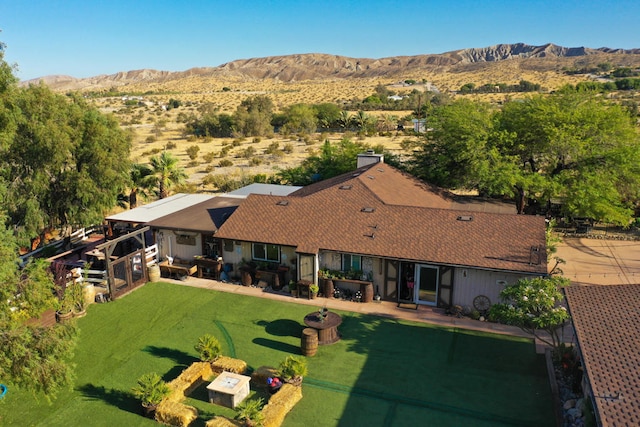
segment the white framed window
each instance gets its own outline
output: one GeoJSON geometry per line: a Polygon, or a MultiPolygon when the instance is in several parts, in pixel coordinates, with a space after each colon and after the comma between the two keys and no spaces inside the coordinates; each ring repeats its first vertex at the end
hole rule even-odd
{"type": "Polygon", "coordinates": [[[280,263],[280,246],[276,245],[259,243],[252,243],[252,259],[256,260],[274,262],[280,263]]]}
{"type": "Polygon", "coordinates": [[[345,272],[353,270],[354,271],[362,271],[362,258],[360,255],[342,254],[342,271],[346,271],[345,272]]]}

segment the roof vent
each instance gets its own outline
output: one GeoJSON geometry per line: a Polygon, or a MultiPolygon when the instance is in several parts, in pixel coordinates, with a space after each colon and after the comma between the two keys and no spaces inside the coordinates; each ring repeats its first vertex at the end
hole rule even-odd
{"type": "Polygon", "coordinates": [[[459,221],[473,221],[473,216],[469,215],[461,215],[463,216],[458,216],[457,219],[459,221]]]}
{"type": "Polygon", "coordinates": [[[368,213],[373,213],[375,210],[375,208],[371,207],[363,207],[361,210],[361,212],[368,213]]]}
{"type": "Polygon", "coordinates": [[[339,188],[339,189],[344,190],[348,190],[352,189],[352,185],[341,185],[339,188]]]}
{"type": "Polygon", "coordinates": [[[372,175],[367,175],[367,179],[368,178],[372,180],[376,178],[372,175]]]}
{"type": "Polygon", "coordinates": [[[354,173],[352,176],[353,178],[354,176],[354,178],[359,176],[360,175],[359,171],[358,173],[354,173]]]}
{"type": "Polygon", "coordinates": [[[289,201],[287,200],[281,200],[277,202],[276,205],[281,206],[287,206],[289,205],[289,201]]]}

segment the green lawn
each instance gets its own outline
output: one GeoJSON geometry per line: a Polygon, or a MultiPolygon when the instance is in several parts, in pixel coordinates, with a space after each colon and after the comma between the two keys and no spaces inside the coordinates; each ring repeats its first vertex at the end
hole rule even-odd
{"type": "MultiPolygon", "coordinates": [[[[396,426],[419,425],[444,426],[546,426],[554,424],[551,396],[543,356],[536,355],[531,341],[459,330],[448,330],[424,324],[343,312],[342,340],[332,345],[320,347],[316,356],[309,358],[309,373],[303,384],[303,399],[287,417],[283,426],[396,426]]],[[[169,381],[198,357],[193,347],[202,334],[211,333],[221,340],[224,354],[245,360],[251,368],[267,365],[276,366],[289,354],[300,354],[300,336],[303,316],[314,309],[306,306],[164,283],[146,285],[118,301],[90,306],[86,317],[79,319],[80,339],[76,353],[77,377],[75,389],[63,392],[49,405],[44,398],[25,393],[10,385],[7,395],[0,402],[0,425],[39,426],[147,426],[156,424],[139,415],[139,406],[129,391],[141,374],[156,371],[169,381]]],[[[214,414],[234,415],[231,411],[203,402],[207,395],[198,390],[188,403],[199,407],[202,417],[194,425],[201,425],[214,414]]]]}

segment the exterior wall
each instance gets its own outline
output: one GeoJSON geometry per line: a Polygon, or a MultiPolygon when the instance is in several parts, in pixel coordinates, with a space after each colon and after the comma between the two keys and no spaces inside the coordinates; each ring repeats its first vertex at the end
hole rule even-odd
{"type": "Polygon", "coordinates": [[[499,294],[506,286],[514,284],[519,279],[532,276],[520,274],[496,272],[459,267],[455,269],[454,276],[453,296],[452,303],[456,305],[473,307],[473,299],[479,295],[484,295],[488,297],[492,304],[500,302],[499,294]]]}
{"type": "MultiPolygon", "coordinates": [[[[224,263],[229,263],[233,265],[233,270],[231,273],[231,277],[235,277],[239,275],[238,270],[244,261],[250,261],[252,258],[252,242],[239,242],[231,240],[224,240],[222,243],[222,257],[224,263]]],[[[294,281],[297,277],[297,259],[298,257],[294,247],[281,246],[280,259],[280,264],[289,267],[291,272],[289,274],[294,281]]]]}
{"type": "MultiPolygon", "coordinates": [[[[374,290],[376,285],[382,285],[384,280],[383,273],[382,258],[362,256],[362,271],[367,277],[367,281],[370,277],[374,284],[374,290]]],[[[342,260],[341,253],[325,251],[320,254],[319,268],[321,269],[326,268],[332,270],[342,270],[342,260]]]]}
{"type": "Polygon", "coordinates": [[[175,258],[179,258],[187,260],[191,260],[194,256],[202,254],[202,238],[201,234],[195,234],[191,232],[184,232],[185,235],[194,236],[194,245],[184,244],[178,243],[177,235],[182,234],[178,231],[169,230],[163,229],[159,229],[156,234],[157,244],[158,242],[159,259],[165,259],[169,255],[175,258]]]}

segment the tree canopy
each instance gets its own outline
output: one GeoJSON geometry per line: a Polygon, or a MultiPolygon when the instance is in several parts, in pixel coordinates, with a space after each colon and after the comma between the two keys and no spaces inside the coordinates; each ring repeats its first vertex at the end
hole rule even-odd
{"type": "Polygon", "coordinates": [[[4,226],[5,221],[0,221],[0,300],[0,377],[5,382],[16,385],[35,392],[42,392],[48,398],[54,397],[61,388],[72,385],[73,367],[70,361],[75,344],[76,330],[75,325],[58,323],[50,327],[42,327],[25,321],[40,316],[45,310],[55,308],[57,304],[53,291],[54,283],[46,261],[31,261],[20,271],[17,260],[17,245],[13,233],[4,226]]]}
{"type": "Polygon", "coordinates": [[[47,227],[59,227],[69,225],[90,225],[102,221],[105,211],[116,205],[118,196],[126,187],[129,180],[129,155],[131,143],[129,135],[121,129],[115,118],[101,113],[78,96],[65,96],[54,93],[42,83],[24,88],[13,88],[0,94],[0,174],[6,186],[2,209],[7,213],[9,224],[13,226],[21,244],[38,235],[47,227]]]}
{"type": "Polygon", "coordinates": [[[560,200],[567,216],[586,217],[622,225],[628,225],[639,196],[640,172],[640,138],[636,127],[626,108],[596,97],[593,93],[562,92],[551,95],[536,95],[526,99],[508,102],[498,109],[484,103],[461,100],[435,107],[427,125],[432,129],[412,158],[411,171],[422,179],[450,189],[477,190],[481,195],[514,199],[520,214],[537,205],[543,205],[554,199],[560,200]]]}

